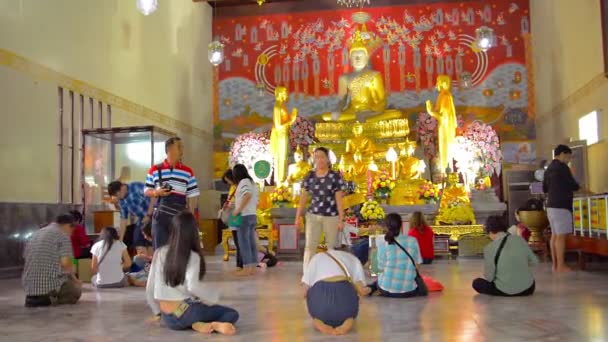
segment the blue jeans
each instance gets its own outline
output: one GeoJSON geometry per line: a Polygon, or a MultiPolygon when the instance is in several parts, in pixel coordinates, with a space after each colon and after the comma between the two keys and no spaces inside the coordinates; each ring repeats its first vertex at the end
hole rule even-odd
{"type": "Polygon", "coordinates": [[[363,238],[358,241],[352,245],[351,250],[354,255],[359,259],[362,264],[366,264],[368,262],[369,258],[369,238],[363,238]]]}
{"type": "Polygon", "coordinates": [[[237,229],[238,247],[241,255],[242,261],[244,267],[257,265],[258,262],[257,257],[257,250],[255,230],[257,223],[257,215],[248,215],[246,216],[242,216],[242,225],[237,229]]]}
{"type": "Polygon", "coordinates": [[[225,322],[234,324],[238,320],[239,316],[238,312],[231,308],[218,305],[207,305],[193,299],[187,299],[183,301],[189,305],[189,307],[179,318],[172,314],[166,314],[162,313],[162,318],[165,324],[172,330],[183,330],[190,329],[193,324],[199,322],[207,323],[214,322],[225,322]]]}

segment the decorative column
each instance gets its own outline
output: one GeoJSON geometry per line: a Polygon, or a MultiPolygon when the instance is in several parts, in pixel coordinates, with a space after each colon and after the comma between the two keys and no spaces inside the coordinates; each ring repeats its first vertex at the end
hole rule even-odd
{"type": "Polygon", "coordinates": [[[399,88],[401,92],[404,92],[406,87],[406,71],[405,67],[406,63],[406,47],[404,44],[400,44],[399,47],[399,64],[400,84],[400,88],[399,88]]]}
{"type": "Polygon", "coordinates": [[[383,51],[384,73],[385,92],[387,96],[390,95],[391,91],[391,83],[390,74],[391,74],[390,70],[391,56],[390,45],[388,44],[384,44],[383,51]]]}
{"type": "Polygon", "coordinates": [[[335,93],[335,89],[334,85],[335,79],[335,56],[333,50],[329,50],[331,51],[328,51],[327,61],[328,71],[329,87],[329,91],[330,95],[334,95],[335,93]]]}
{"type": "Polygon", "coordinates": [[[320,63],[318,55],[313,55],[313,68],[314,88],[314,93],[315,99],[319,100],[320,94],[320,63]]]}
{"type": "Polygon", "coordinates": [[[421,87],[421,83],[420,79],[421,75],[421,53],[419,47],[416,46],[414,49],[414,61],[415,79],[416,93],[420,95],[421,87]]]}
{"type": "Polygon", "coordinates": [[[535,78],[533,50],[532,41],[532,37],[530,33],[529,27],[529,23],[526,17],[522,17],[522,35],[524,42],[525,55],[526,71],[528,91],[527,93],[528,97],[528,114],[531,119],[534,120],[536,112],[534,91],[535,87],[535,78]]]}
{"type": "Polygon", "coordinates": [[[306,55],[305,57],[304,55],[302,62],[302,73],[303,91],[305,99],[310,93],[309,92],[309,68],[306,55]]]}

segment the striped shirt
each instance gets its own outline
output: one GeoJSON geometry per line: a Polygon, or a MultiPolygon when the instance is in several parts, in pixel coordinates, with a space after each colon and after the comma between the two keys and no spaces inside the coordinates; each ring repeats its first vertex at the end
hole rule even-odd
{"type": "Polygon", "coordinates": [[[150,199],[144,195],[144,183],[138,182],[133,182],[127,185],[128,189],[127,194],[125,198],[119,201],[121,217],[123,219],[128,219],[130,215],[134,216],[137,220],[137,224],[146,216],[150,203],[150,199]]]}
{"type": "MultiPolygon", "coordinates": [[[[180,162],[176,163],[174,167],[170,166],[169,162],[166,159],[161,165],[162,179],[163,183],[169,183],[172,187],[171,194],[185,196],[189,198],[196,197],[200,195],[196,179],[192,170],[180,162]]],[[[163,185],[159,183],[159,165],[153,165],[148,172],[145,185],[147,189],[154,189],[163,185]]]]}
{"type": "MultiPolygon", "coordinates": [[[[380,244],[378,248],[378,266],[383,272],[379,274],[378,281],[379,287],[386,291],[393,293],[406,293],[414,290],[418,287],[415,282],[416,272],[416,268],[409,257],[400,247],[395,244],[380,244]]],[[[417,264],[421,264],[422,260],[417,240],[414,238],[401,234],[396,237],[397,242],[407,250],[417,264]]]]}
{"type": "Polygon", "coordinates": [[[27,244],[24,252],[25,264],[22,276],[22,284],[26,294],[31,296],[46,295],[53,291],[59,291],[62,285],[69,277],[64,273],[61,264],[61,258],[66,257],[73,258],[70,237],[62,231],[55,222],[35,232],[27,244]]]}

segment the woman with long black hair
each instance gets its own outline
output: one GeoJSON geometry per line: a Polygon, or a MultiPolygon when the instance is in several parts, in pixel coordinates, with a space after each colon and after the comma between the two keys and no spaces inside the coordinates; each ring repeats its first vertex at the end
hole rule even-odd
{"type": "Polygon", "coordinates": [[[132,262],[125,244],[119,240],[119,236],[117,230],[112,227],[104,227],[101,232],[99,241],[93,245],[91,249],[92,259],[91,263],[92,271],[94,275],[91,281],[93,285],[98,288],[113,288],[124,287],[128,285],[128,278],[123,271],[131,267],[132,262]]]}
{"type": "Polygon", "coordinates": [[[236,221],[240,221],[238,225],[237,233],[239,244],[239,251],[242,258],[243,266],[243,270],[237,272],[237,275],[249,276],[255,274],[255,270],[258,262],[257,257],[256,233],[257,217],[258,191],[256,185],[248,172],[247,168],[241,164],[236,164],[233,169],[234,180],[237,185],[235,196],[235,208],[232,214],[236,221]]]}
{"type": "Polygon", "coordinates": [[[148,303],[156,317],[161,318],[170,329],[177,330],[193,329],[198,332],[207,334],[214,332],[229,335],[235,334],[236,330],[233,324],[238,320],[239,314],[234,309],[218,305],[208,305],[203,302],[216,303],[219,298],[219,294],[212,286],[206,286],[201,282],[206,272],[205,262],[200,244],[198,225],[194,215],[186,211],[173,217],[168,244],[155,251],[146,288],[146,294],[148,303]]]}

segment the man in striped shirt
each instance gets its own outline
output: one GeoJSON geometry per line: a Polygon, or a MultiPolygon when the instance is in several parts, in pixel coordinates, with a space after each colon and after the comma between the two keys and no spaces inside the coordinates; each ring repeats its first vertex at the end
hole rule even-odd
{"type": "Polygon", "coordinates": [[[192,170],[181,162],[183,155],[183,145],[180,137],[172,137],[165,142],[165,149],[167,157],[163,163],[153,166],[149,169],[145,184],[145,195],[149,197],[159,197],[159,203],[157,211],[152,222],[153,247],[157,249],[165,245],[168,241],[170,225],[173,216],[182,211],[189,208],[198,219],[198,201],[199,191],[196,179],[192,170]]]}

